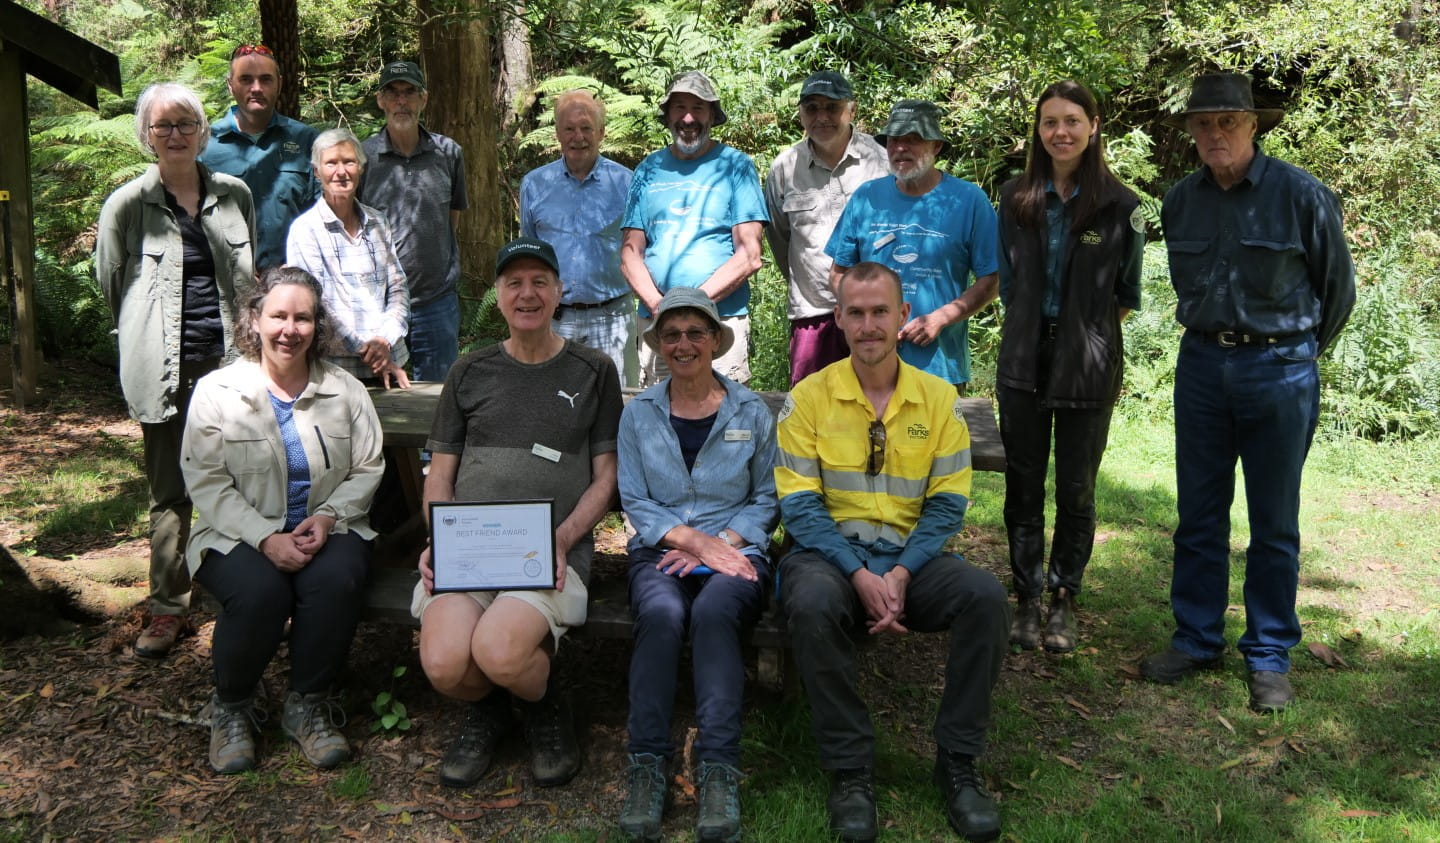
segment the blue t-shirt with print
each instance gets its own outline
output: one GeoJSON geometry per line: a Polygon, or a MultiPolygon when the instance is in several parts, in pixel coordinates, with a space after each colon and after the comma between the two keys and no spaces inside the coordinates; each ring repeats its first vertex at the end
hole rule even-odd
{"type": "MultiPolygon", "coordinates": [[[[647,156],[634,171],[622,227],[646,232],[645,263],[661,294],[676,286],[697,287],[735,254],[731,228],[745,222],[757,221],[768,225],[769,218],[755,165],[749,157],[730,146],[716,143],[710,151],[695,160],[676,159],[668,146],[647,156]]],[[[747,314],[750,289],[748,280],[716,305],[722,317],[747,314]]],[[[651,315],[643,305],[639,308],[642,316],[651,315]]]]}
{"type": "MultiPolygon", "coordinates": [[[[944,173],[938,185],[920,197],[903,195],[890,175],[862,184],[849,200],[824,251],[843,268],[867,261],[877,262],[895,271],[901,278],[905,301],[911,305],[911,318],[923,316],[958,298],[970,286],[972,274],[977,278],[997,272],[997,217],[985,193],[973,184],[944,173]]],[[[902,360],[955,384],[969,382],[968,319],[944,328],[935,342],[925,347],[903,341],[898,349],[902,360]]]]}

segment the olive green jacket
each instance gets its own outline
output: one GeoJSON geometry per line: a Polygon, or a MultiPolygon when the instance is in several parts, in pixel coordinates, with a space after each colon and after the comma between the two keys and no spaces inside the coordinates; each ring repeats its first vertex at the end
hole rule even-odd
{"type": "MultiPolygon", "coordinates": [[[[177,412],[184,284],[183,277],[184,248],[178,224],[167,206],[157,164],[151,166],[144,174],[113,192],[102,208],[97,235],[94,266],[96,278],[113,315],[118,338],[120,381],[131,416],[143,423],[160,423],[177,412]]],[[[238,297],[253,286],[254,211],[250,189],[237,178],[213,172],[198,164],[205,189],[199,220],[211,248],[219,294],[226,360],[234,357],[234,330],[238,297]]]]}

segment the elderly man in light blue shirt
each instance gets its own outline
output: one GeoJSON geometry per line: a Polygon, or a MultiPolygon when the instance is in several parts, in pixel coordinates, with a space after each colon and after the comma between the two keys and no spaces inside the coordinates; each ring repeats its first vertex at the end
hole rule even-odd
{"type": "Polygon", "coordinates": [[[605,103],[586,90],[572,90],[557,97],[555,105],[555,128],[563,158],[530,171],[522,180],[520,199],[520,233],[550,243],[559,258],[563,292],[553,328],[561,336],[609,355],[615,363],[625,386],[634,386],[638,377],[635,304],[629,287],[620,271],[621,223],[633,171],[599,154],[604,135],[605,103]]]}

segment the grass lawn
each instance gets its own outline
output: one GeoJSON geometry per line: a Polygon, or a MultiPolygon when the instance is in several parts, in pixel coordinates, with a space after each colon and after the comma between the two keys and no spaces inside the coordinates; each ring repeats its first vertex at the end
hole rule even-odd
{"type": "MultiPolygon", "coordinates": [[[[1243,663],[1232,646],[1243,630],[1241,581],[1246,534],[1243,487],[1237,490],[1228,653],[1224,669],[1168,688],[1140,682],[1133,665],[1145,653],[1164,646],[1172,628],[1168,602],[1174,505],[1172,441],[1168,420],[1116,417],[1100,483],[1098,540],[1082,600],[1082,648],[1071,655],[1015,654],[1002,675],[985,768],[1001,800],[1005,838],[1024,841],[1197,840],[1440,840],[1440,669],[1436,624],[1440,601],[1440,443],[1316,442],[1305,475],[1301,587],[1298,603],[1306,638],[1291,656],[1299,703],[1280,716],[1260,716],[1248,710],[1243,663]],[[1310,644],[1325,644],[1345,663],[1332,669],[1309,651],[1310,644]]],[[[805,707],[775,702],[757,709],[747,722],[746,838],[767,841],[823,840],[825,780],[816,768],[805,707]]],[[[877,778],[884,840],[952,840],[932,784],[929,727],[939,687],[938,648],[935,684],[895,689],[894,709],[876,714],[882,747],[877,778]]],[[[1001,476],[978,473],[971,516],[961,552],[1004,571],[1001,476]]],[[[868,659],[868,684],[889,682],[884,664],[868,659]]]]}

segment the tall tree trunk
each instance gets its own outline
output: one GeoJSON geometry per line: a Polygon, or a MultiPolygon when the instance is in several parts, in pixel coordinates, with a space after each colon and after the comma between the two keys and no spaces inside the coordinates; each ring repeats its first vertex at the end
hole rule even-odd
{"type": "Polygon", "coordinates": [[[261,19],[262,42],[274,52],[283,82],[277,100],[276,109],[280,114],[298,119],[302,89],[297,0],[257,0],[261,19]]]}
{"type": "Polygon", "coordinates": [[[493,19],[482,13],[456,11],[461,4],[443,0],[416,0],[419,15],[421,60],[428,78],[429,99],[425,119],[426,125],[454,139],[464,148],[470,208],[460,214],[458,236],[462,274],[462,294],[480,296],[493,279],[493,262],[513,214],[501,177],[501,147],[503,140],[495,95],[491,33],[493,19]]]}
{"type": "Polygon", "coordinates": [[[496,87],[496,100],[502,111],[502,129],[508,137],[513,133],[521,113],[528,110],[531,101],[520,102],[520,96],[532,94],[533,79],[532,62],[528,26],[524,17],[525,11],[523,3],[517,2],[510,8],[500,13],[500,73],[496,87]]]}

